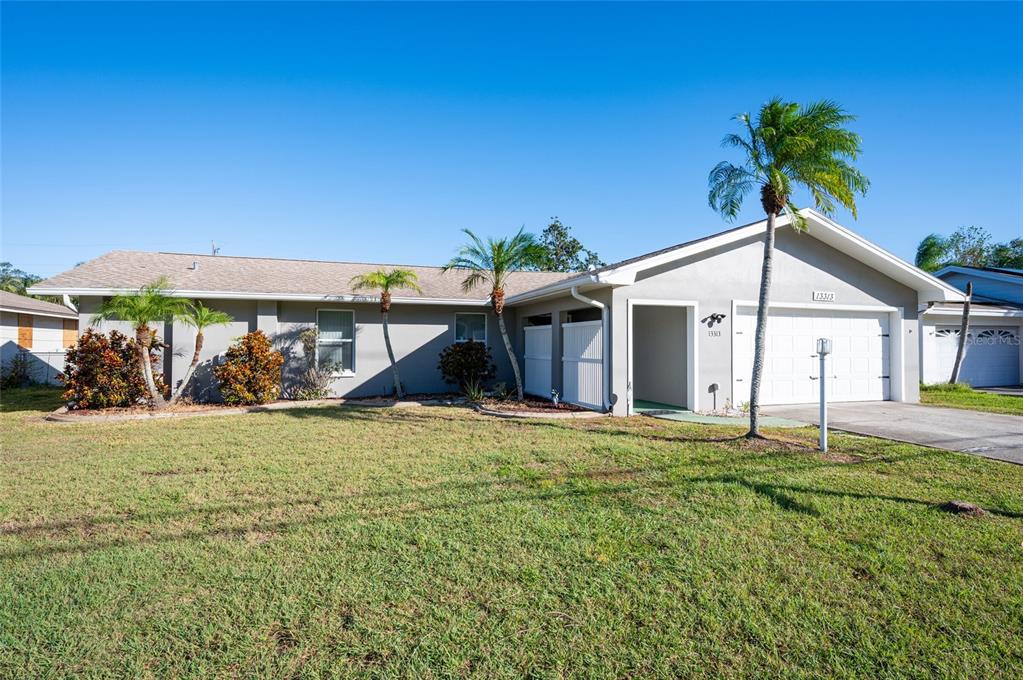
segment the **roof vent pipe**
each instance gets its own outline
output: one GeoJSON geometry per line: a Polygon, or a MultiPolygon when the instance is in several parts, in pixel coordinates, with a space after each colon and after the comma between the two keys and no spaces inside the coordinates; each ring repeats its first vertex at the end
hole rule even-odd
{"type": "Polygon", "coordinates": [[[199,263],[197,260],[193,260],[192,264],[190,268],[190,269],[194,271],[199,269],[199,263]]]}
{"type": "Polygon", "coordinates": [[[603,407],[605,412],[609,412],[609,384],[610,376],[609,371],[610,359],[608,350],[610,346],[609,327],[609,318],[607,306],[603,303],[584,296],[579,293],[577,286],[572,286],[570,293],[573,298],[590,306],[596,307],[601,310],[602,333],[602,391],[603,407]]]}

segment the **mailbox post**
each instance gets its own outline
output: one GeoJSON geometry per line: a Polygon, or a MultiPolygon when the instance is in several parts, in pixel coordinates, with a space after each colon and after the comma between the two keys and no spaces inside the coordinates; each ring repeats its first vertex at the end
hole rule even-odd
{"type": "Polygon", "coordinates": [[[817,342],[817,352],[819,359],[819,380],[820,384],[819,423],[819,448],[823,453],[828,451],[826,385],[826,356],[832,352],[832,343],[830,339],[826,338],[819,338],[817,342]]]}

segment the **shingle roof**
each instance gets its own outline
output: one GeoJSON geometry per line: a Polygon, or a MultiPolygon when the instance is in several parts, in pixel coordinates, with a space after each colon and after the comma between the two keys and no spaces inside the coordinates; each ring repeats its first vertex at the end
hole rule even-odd
{"type": "Polygon", "coordinates": [[[0,291],[0,309],[24,313],[33,313],[77,319],[79,314],[62,305],[27,297],[4,291],[0,291]]]}
{"type": "MultiPolygon", "coordinates": [[[[36,284],[32,288],[57,291],[110,290],[134,290],[166,275],[172,288],[195,297],[215,297],[228,294],[326,297],[357,294],[351,289],[350,281],[355,276],[382,268],[402,267],[416,272],[423,292],[421,296],[411,291],[394,291],[395,297],[417,297],[457,300],[484,300],[488,292],[478,288],[467,295],[460,287],[465,274],[457,271],[444,273],[440,267],[415,266],[250,257],[220,256],[159,252],[113,251],[36,284]]],[[[506,293],[510,296],[567,278],[570,274],[546,272],[515,272],[509,278],[506,293]]]]}

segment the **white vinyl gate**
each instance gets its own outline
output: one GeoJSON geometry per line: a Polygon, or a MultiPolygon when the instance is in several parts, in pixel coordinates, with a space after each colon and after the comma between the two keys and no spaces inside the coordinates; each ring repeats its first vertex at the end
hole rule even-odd
{"type": "Polygon", "coordinates": [[[562,346],[563,386],[562,400],[592,409],[603,409],[603,345],[601,320],[562,324],[563,337],[562,346]]]}
{"type": "Polygon", "coordinates": [[[530,394],[550,399],[551,393],[552,369],[551,365],[552,353],[552,325],[525,327],[524,372],[525,370],[524,391],[530,394]]]}

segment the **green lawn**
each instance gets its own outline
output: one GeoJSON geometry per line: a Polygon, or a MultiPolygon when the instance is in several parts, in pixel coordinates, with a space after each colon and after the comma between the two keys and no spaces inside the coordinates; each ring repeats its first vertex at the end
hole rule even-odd
{"type": "Polygon", "coordinates": [[[43,423],[41,411],[56,404],[52,391],[4,392],[0,432],[0,678],[86,677],[660,677],[1020,677],[1023,672],[1023,467],[958,454],[835,434],[828,460],[813,451],[814,429],[775,431],[776,442],[754,445],[733,438],[740,431],[644,418],[533,422],[489,419],[459,407],[382,410],[331,407],[230,417],[88,425],[43,423]],[[972,500],[991,511],[983,518],[952,517],[934,506],[950,499],[972,500]]]}
{"type": "Polygon", "coordinates": [[[1023,396],[1018,396],[1003,394],[994,394],[974,390],[967,385],[961,384],[954,385],[942,384],[921,386],[921,403],[930,405],[1006,414],[1023,415],[1023,396]]]}

